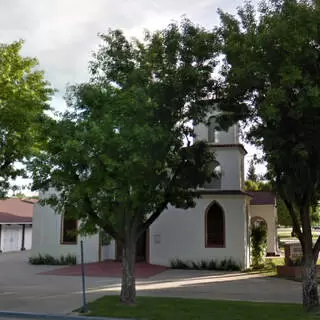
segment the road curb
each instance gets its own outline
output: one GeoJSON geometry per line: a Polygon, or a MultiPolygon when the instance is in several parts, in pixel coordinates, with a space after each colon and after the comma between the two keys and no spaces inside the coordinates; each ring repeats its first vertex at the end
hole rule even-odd
{"type": "Polygon", "coordinates": [[[23,319],[30,319],[61,320],[129,320],[127,319],[120,318],[106,317],[96,317],[81,315],[76,315],[76,313],[73,313],[69,315],[57,314],[46,314],[36,313],[22,312],[0,311],[0,318],[18,318],[22,320],[23,319]]]}

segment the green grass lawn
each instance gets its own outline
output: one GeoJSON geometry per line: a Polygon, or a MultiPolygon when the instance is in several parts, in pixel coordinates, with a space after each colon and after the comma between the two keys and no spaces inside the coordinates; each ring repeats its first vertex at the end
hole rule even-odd
{"type": "Polygon", "coordinates": [[[136,306],[126,306],[120,305],[118,296],[105,296],[89,304],[90,316],[112,317],[141,319],[152,320],[210,320],[214,319],[221,320],[302,320],[320,319],[320,317],[313,316],[304,312],[301,305],[295,304],[262,303],[206,300],[170,298],[139,297],[136,306]]]}
{"type": "Polygon", "coordinates": [[[282,257],[267,257],[265,261],[263,267],[262,265],[261,269],[249,269],[244,271],[244,272],[253,274],[260,273],[258,274],[263,274],[266,276],[277,276],[277,271],[276,266],[279,266],[284,265],[284,258],[282,257]]]}

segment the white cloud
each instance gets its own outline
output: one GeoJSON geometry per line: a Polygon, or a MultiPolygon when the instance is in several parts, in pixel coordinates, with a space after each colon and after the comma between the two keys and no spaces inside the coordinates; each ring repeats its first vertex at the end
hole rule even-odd
{"type": "MultiPolygon", "coordinates": [[[[154,1],[146,0],[123,0],[119,1],[113,0],[34,0],[30,1],[22,0],[12,0],[8,1],[0,1],[0,38],[2,42],[10,42],[21,38],[26,41],[23,51],[27,55],[39,57],[41,67],[46,71],[47,78],[59,91],[57,95],[63,95],[66,83],[82,82],[88,78],[87,67],[91,52],[99,44],[98,32],[106,32],[110,28],[122,28],[129,36],[140,36],[145,28],[153,30],[164,27],[174,19],[178,20],[184,14],[197,23],[210,27],[217,23],[218,19],[216,12],[218,7],[229,9],[238,5],[231,1],[225,2],[218,0],[200,0],[196,1],[186,0],[158,0],[154,1]]],[[[61,109],[59,105],[54,106],[61,109]]]]}
{"type": "Polygon", "coordinates": [[[126,0],[34,0],[30,1],[24,0],[1,0],[0,5],[0,42],[11,42],[22,38],[26,41],[23,50],[24,54],[39,58],[41,68],[45,70],[47,78],[58,91],[52,103],[54,107],[60,110],[66,108],[63,99],[66,84],[84,81],[88,78],[87,68],[91,53],[99,44],[98,32],[107,32],[109,28],[122,28],[129,36],[140,36],[145,28],[153,30],[164,27],[173,20],[179,20],[183,14],[193,21],[206,27],[211,28],[218,23],[217,9],[220,7],[225,10],[234,12],[236,7],[241,4],[241,0],[230,0],[226,1],[218,0],[126,0]]]}

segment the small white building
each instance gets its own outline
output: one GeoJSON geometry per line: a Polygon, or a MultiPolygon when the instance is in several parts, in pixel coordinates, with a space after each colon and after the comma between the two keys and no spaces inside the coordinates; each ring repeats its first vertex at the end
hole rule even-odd
{"type": "Polygon", "coordinates": [[[15,251],[26,250],[31,250],[32,240],[32,227],[33,207],[36,200],[31,199],[8,198],[10,199],[0,200],[0,253],[15,251]]]}
{"type": "MultiPolygon", "coordinates": [[[[265,219],[271,232],[272,239],[268,241],[268,252],[273,255],[277,253],[276,238],[276,211],[274,201],[263,208],[257,203],[251,203],[257,195],[244,192],[244,159],[246,151],[239,141],[239,125],[233,125],[227,132],[214,130],[213,117],[208,120],[209,126],[202,124],[195,127],[196,139],[201,140],[207,140],[220,165],[218,169],[222,176],[218,179],[214,179],[198,191],[201,196],[196,202],[196,207],[185,210],[170,207],[153,223],[137,244],[137,260],[143,260],[152,264],[169,266],[173,259],[189,260],[194,261],[215,259],[220,260],[231,258],[243,268],[248,268],[250,264],[250,227],[251,217],[257,215],[265,219]]],[[[77,221],[67,220],[62,216],[55,213],[50,207],[37,204],[35,207],[33,223],[33,243],[32,248],[33,254],[49,254],[57,257],[69,253],[76,255],[80,262],[80,236],[72,235],[71,231],[77,229],[77,221]]],[[[102,236],[98,234],[93,236],[83,238],[84,242],[85,262],[94,262],[109,259],[121,259],[121,247],[114,241],[104,246],[102,236]]],[[[40,197],[45,195],[40,193],[40,197]]]]}
{"type": "Polygon", "coordinates": [[[274,256],[279,254],[280,252],[278,244],[277,227],[277,216],[276,199],[275,195],[271,192],[266,192],[263,191],[259,192],[247,192],[252,198],[250,207],[251,209],[251,223],[254,223],[256,221],[261,221],[265,223],[267,227],[267,247],[266,251],[268,256],[274,256]]]}

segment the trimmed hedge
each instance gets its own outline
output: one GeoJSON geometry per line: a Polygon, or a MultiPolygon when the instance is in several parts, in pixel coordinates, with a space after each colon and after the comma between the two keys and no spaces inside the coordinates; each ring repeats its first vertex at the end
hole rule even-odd
{"type": "Polygon", "coordinates": [[[231,271],[239,271],[242,269],[240,264],[236,262],[231,258],[226,258],[220,261],[213,259],[209,260],[205,260],[195,261],[187,260],[175,259],[170,262],[170,267],[173,269],[179,269],[200,270],[210,270],[231,271]]]}
{"type": "Polygon", "coordinates": [[[43,255],[39,254],[37,256],[33,256],[29,257],[29,263],[35,265],[75,265],[76,263],[76,256],[74,255],[69,254],[65,255],[61,255],[60,258],[56,258],[48,254],[43,255]]]}

